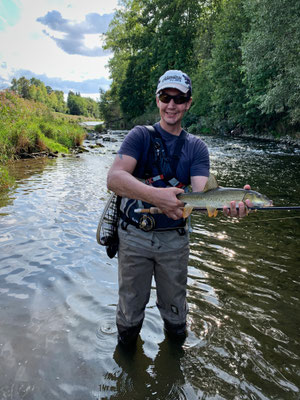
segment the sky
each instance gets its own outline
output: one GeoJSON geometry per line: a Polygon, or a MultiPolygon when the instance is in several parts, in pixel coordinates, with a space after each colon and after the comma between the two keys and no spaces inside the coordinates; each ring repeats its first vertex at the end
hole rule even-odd
{"type": "Polygon", "coordinates": [[[75,92],[80,92],[82,96],[88,96],[99,100],[99,89],[107,90],[110,84],[109,73],[107,66],[111,54],[102,48],[103,35],[106,31],[118,5],[118,0],[0,0],[0,90],[9,87],[12,79],[24,76],[28,79],[34,77],[40,80],[55,90],[62,90],[66,94],[71,90],[75,92]]]}

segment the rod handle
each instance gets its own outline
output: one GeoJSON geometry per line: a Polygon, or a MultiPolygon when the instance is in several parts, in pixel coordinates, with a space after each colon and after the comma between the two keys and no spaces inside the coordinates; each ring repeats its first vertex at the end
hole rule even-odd
{"type": "Polygon", "coordinates": [[[155,207],[151,207],[147,209],[145,209],[139,208],[134,210],[136,214],[137,213],[143,213],[158,214],[162,214],[162,212],[159,208],[155,207]]]}

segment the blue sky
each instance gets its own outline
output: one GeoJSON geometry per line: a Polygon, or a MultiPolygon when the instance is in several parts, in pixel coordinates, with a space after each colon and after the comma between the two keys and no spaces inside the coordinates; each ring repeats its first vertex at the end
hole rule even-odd
{"type": "Polygon", "coordinates": [[[110,82],[107,64],[111,54],[103,50],[101,38],[106,30],[118,5],[118,0],[0,0],[0,89],[10,86],[11,79],[23,76],[29,79],[35,77],[57,90],[63,90],[66,94],[70,90],[79,92],[84,96],[99,98],[99,88],[108,89],[110,82]]]}

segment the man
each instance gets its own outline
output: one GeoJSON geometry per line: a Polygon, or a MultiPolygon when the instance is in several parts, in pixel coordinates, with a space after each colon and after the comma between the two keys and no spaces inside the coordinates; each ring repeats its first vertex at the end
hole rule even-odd
{"type": "MultiPolygon", "coordinates": [[[[181,71],[169,70],[159,80],[156,92],[156,101],[160,114],[160,122],[154,125],[156,132],[154,138],[145,126],[137,126],[128,133],[108,174],[107,187],[122,197],[121,210],[121,223],[119,227],[119,248],[118,252],[119,274],[119,300],[117,312],[118,341],[124,345],[133,344],[136,340],[142,325],[145,308],[150,296],[152,276],[156,279],[157,305],[164,322],[164,328],[169,337],[184,339],[186,335],[186,317],[188,309],[186,299],[187,268],[189,253],[189,236],[182,217],[184,204],[176,197],[190,183],[193,191],[203,191],[209,175],[209,157],[207,147],[201,139],[182,131],[181,122],[185,112],[189,110],[192,102],[192,89],[190,77],[181,71]],[[157,206],[165,214],[153,217],[148,214],[138,215],[134,210],[140,207],[145,208],[145,204],[157,206]],[[165,175],[169,175],[167,180],[165,175]]],[[[234,202],[229,210],[223,208],[226,215],[243,217],[246,213],[245,205],[240,202],[238,211],[234,202]]]]}

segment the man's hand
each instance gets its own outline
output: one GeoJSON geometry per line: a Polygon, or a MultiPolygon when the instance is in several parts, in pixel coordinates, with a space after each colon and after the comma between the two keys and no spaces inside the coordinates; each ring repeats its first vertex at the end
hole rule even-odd
{"type": "MultiPolygon", "coordinates": [[[[225,216],[242,218],[249,214],[249,210],[248,212],[248,207],[252,207],[254,205],[249,201],[251,200],[246,200],[246,202],[239,202],[238,205],[238,209],[236,206],[236,202],[234,201],[230,202],[230,208],[229,208],[225,206],[223,208],[223,213],[225,216]]],[[[246,190],[250,190],[252,188],[248,184],[244,186],[245,191],[246,190]]]]}
{"type": "Polygon", "coordinates": [[[157,207],[166,215],[170,218],[174,220],[178,220],[178,219],[182,218],[184,203],[179,200],[176,196],[180,193],[184,193],[184,190],[178,188],[172,187],[166,188],[157,188],[153,191],[153,195],[149,202],[153,204],[157,207]]]}

